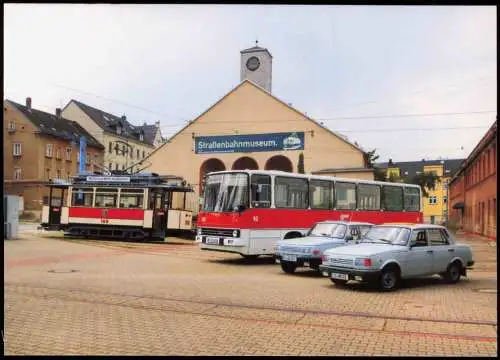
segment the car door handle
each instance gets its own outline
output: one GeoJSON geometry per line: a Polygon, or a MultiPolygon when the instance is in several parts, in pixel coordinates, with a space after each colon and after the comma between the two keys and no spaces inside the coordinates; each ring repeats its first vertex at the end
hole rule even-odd
{"type": "Polygon", "coordinates": [[[427,253],[433,253],[433,250],[428,250],[427,253]]]}
{"type": "Polygon", "coordinates": [[[454,249],[448,249],[448,252],[454,252],[454,249]]]}

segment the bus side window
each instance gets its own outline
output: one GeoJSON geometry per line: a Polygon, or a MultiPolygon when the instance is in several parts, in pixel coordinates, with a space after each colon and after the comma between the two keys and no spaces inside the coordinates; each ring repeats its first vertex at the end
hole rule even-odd
{"type": "Polygon", "coordinates": [[[251,206],[255,208],[269,208],[271,205],[271,179],[269,175],[264,175],[254,174],[251,178],[251,206]]]}
{"type": "Polygon", "coordinates": [[[335,182],[335,197],[336,203],[335,205],[336,209],[347,210],[356,210],[356,186],[354,183],[344,182],[335,182]]]}
{"type": "Polygon", "coordinates": [[[382,197],[384,206],[384,210],[391,211],[403,211],[403,187],[397,186],[383,185],[382,190],[383,195],[382,197]]]}

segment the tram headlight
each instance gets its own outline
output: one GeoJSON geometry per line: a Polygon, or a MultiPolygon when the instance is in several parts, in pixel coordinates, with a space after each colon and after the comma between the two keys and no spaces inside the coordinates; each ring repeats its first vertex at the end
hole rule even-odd
{"type": "Polygon", "coordinates": [[[240,231],[238,230],[233,230],[232,236],[235,237],[239,237],[240,235],[240,231]]]}

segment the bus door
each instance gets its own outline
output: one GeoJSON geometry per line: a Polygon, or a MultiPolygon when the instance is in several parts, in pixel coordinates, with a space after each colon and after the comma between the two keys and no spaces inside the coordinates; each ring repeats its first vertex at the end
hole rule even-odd
{"type": "Polygon", "coordinates": [[[64,202],[65,188],[55,188],[51,186],[49,192],[48,207],[49,211],[48,218],[48,223],[49,227],[59,227],[61,223],[61,213],[64,202]],[[56,195],[59,193],[59,197],[56,195]]]}
{"type": "Polygon", "coordinates": [[[152,191],[151,196],[152,196],[153,210],[153,230],[156,232],[161,232],[165,233],[167,224],[166,223],[165,199],[165,193],[162,191],[152,191]]]}

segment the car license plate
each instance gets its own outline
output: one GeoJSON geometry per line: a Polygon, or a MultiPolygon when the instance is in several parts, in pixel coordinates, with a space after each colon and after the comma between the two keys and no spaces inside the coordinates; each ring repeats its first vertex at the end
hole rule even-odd
{"type": "Polygon", "coordinates": [[[296,262],[297,260],[297,259],[296,255],[283,254],[282,257],[283,260],[292,262],[296,262]]]}
{"type": "Polygon", "coordinates": [[[333,279],[348,280],[348,275],[346,274],[335,273],[331,273],[331,278],[333,279]]]}
{"type": "Polygon", "coordinates": [[[206,244],[220,245],[219,244],[219,238],[217,237],[207,237],[206,240],[206,244]]]}

